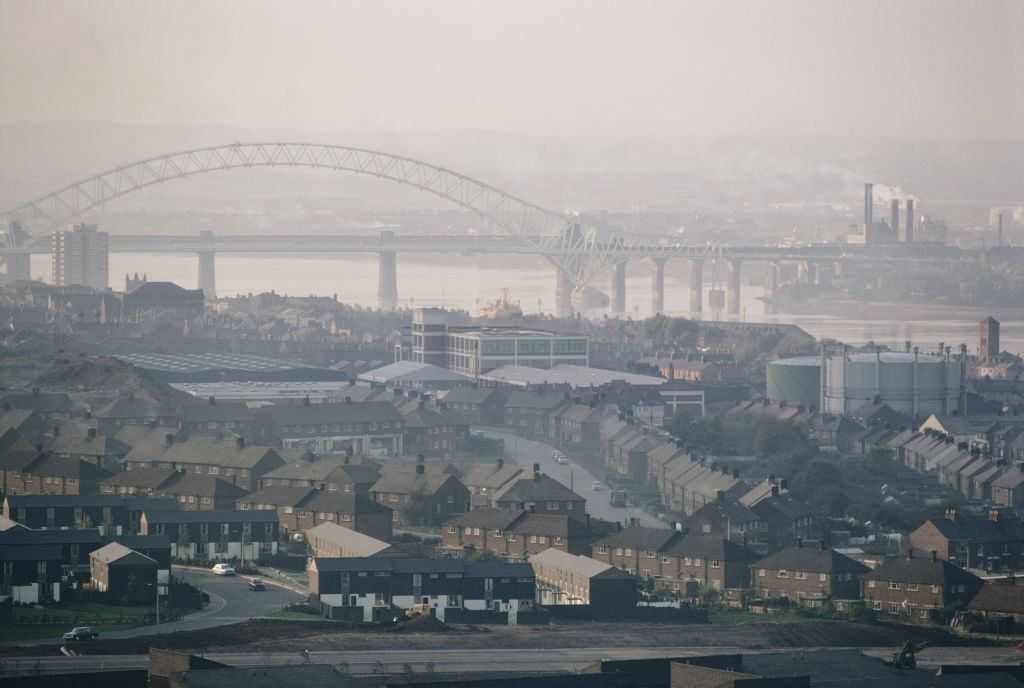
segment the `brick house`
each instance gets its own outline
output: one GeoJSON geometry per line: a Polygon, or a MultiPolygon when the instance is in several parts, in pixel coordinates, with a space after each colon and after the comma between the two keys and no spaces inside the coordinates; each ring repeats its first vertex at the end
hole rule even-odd
{"type": "Polygon", "coordinates": [[[76,529],[102,526],[112,532],[132,533],[137,532],[142,512],[147,509],[154,510],[177,510],[179,506],[177,500],[156,497],[136,498],[126,496],[92,494],[88,495],[9,495],[5,497],[3,511],[4,516],[30,528],[61,528],[76,529]]]}
{"type": "Polygon", "coordinates": [[[568,554],[552,548],[531,556],[529,560],[536,575],[538,598],[543,605],[589,605],[607,612],[617,610],[627,611],[635,608],[639,598],[637,578],[617,568],[585,556],[568,554]]]}
{"type": "Polygon", "coordinates": [[[499,388],[457,387],[445,393],[442,399],[449,410],[453,411],[471,423],[494,426],[504,426],[504,409],[506,393],[499,388]]]}
{"type": "Polygon", "coordinates": [[[571,446],[581,451],[588,452],[597,452],[600,447],[599,427],[604,414],[603,410],[581,403],[574,403],[558,409],[550,416],[549,436],[557,446],[571,446]]]}
{"type": "Polygon", "coordinates": [[[397,409],[388,401],[368,401],[358,402],[346,401],[338,403],[303,404],[299,405],[279,404],[262,407],[256,413],[258,436],[264,442],[280,442],[284,448],[308,449],[319,455],[350,453],[373,457],[400,456],[403,452],[404,421],[397,409]]]}
{"type": "Polygon", "coordinates": [[[444,523],[442,527],[443,549],[449,554],[461,556],[468,551],[488,552],[514,560],[524,560],[532,555],[551,548],[572,554],[589,553],[593,536],[589,524],[566,516],[537,514],[528,512],[488,508],[480,508],[460,515],[444,523]]]}
{"type": "Polygon", "coordinates": [[[706,503],[680,522],[682,528],[692,533],[724,537],[740,544],[755,547],[763,544],[767,525],[758,514],[735,499],[727,496],[720,490],[717,499],[706,503]]]}
{"type": "Polygon", "coordinates": [[[910,545],[914,550],[925,552],[936,551],[938,558],[969,569],[978,569],[992,572],[1021,569],[1024,565],[1024,522],[1004,515],[998,510],[991,509],[987,519],[967,518],[952,508],[946,510],[945,518],[929,519],[910,534],[910,545]]]}
{"type": "Polygon", "coordinates": [[[218,400],[213,396],[206,401],[195,401],[179,406],[180,428],[188,438],[202,436],[215,437],[229,435],[244,437],[254,437],[256,428],[254,413],[243,401],[218,400]]]}
{"type": "Polygon", "coordinates": [[[144,497],[152,495],[173,498],[179,502],[181,510],[193,511],[197,510],[234,509],[235,500],[249,492],[215,475],[193,473],[167,468],[141,468],[123,472],[102,481],[99,488],[100,494],[115,494],[144,497]]]}
{"type": "Polygon", "coordinates": [[[748,588],[750,581],[750,566],[761,557],[758,553],[723,537],[694,534],[687,534],[658,552],[659,573],[655,581],[655,589],[682,593],[695,585],[697,593],[705,589],[722,590],[748,588]]]}
{"type": "Polygon", "coordinates": [[[235,506],[240,510],[256,510],[273,509],[278,512],[282,535],[307,530],[324,523],[334,523],[341,527],[362,533],[380,540],[391,540],[393,517],[391,509],[365,495],[352,492],[332,491],[315,487],[274,485],[237,499],[235,506]]]}
{"type": "Polygon", "coordinates": [[[610,535],[593,543],[590,555],[595,560],[605,562],[639,577],[644,580],[649,580],[659,575],[659,553],[676,541],[683,538],[683,533],[674,529],[641,527],[630,527],[610,535]]]}
{"type": "Polygon", "coordinates": [[[38,388],[33,388],[29,393],[8,393],[0,397],[0,413],[4,414],[12,410],[29,411],[33,412],[46,422],[52,424],[71,418],[77,410],[75,404],[68,394],[62,392],[54,393],[44,393],[38,388]]]}
{"type": "Polygon", "coordinates": [[[251,445],[243,438],[194,438],[184,441],[178,441],[173,433],[166,433],[162,439],[148,439],[135,444],[125,459],[125,469],[129,471],[141,468],[173,469],[191,473],[217,476],[247,491],[258,489],[262,475],[285,463],[274,448],[261,445],[251,445]]]}
{"type": "Polygon", "coordinates": [[[60,495],[94,494],[98,491],[99,483],[104,479],[112,475],[110,471],[78,458],[58,456],[48,453],[37,454],[34,460],[26,463],[22,460],[26,455],[18,451],[10,465],[22,464],[20,468],[5,469],[4,486],[7,494],[37,494],[60,495]]]}
{"type": "Polygon", "coordinates": [[[533,389],[519,390],[509,393],[504,405],[505,427],[530,436],[548,437],[551,416],[560,408],[571,403],[568,393],[539,386],[533,389]]]}
{"type": "Polygon", "coordinates": [[[113,437],[98,435],[95,428],[87,428],[86,434],[70,435],[62,434],[54,438],[48,445],[48,449],[56,456],[83,460],[96,466],[102,467],[116,472],[121,469],[123,460],[130,450],[129,446],[113,437]]]}
{"type": "Polygon", "coordinates": [[[425,402],[421,400],[411,409],[402,414],[404,426],[403,451],[408,454],[423,454],[427,456],[450,458],[464,454],[470,438],[469,424],[452,413],[440,412],[426,406],[425,402]]]}
{"type": "Polygon", "coordinates": [[[380,477],[380,472],[368,465],[352,462],[352,457],[328,457],[312,460],[290,461],[269,471],[261,477],[260,488],[275,486],[305,486],[335,492],[367,494],[380,477]]]}
{"type": "Polygon", "coordinates": [[[178,420],[175,411],[159,402],[149,399],[136,399],[134,393],[129,393],[126,397],[120,398],[92,411],[91,416],[96,419],[96,427],[99,434],[106,435],[114,435],[122,428],[126,426],[147,426],[153,424],[160,426],[169,426],[176,425],[178,420]]]}
{"type": "Polygon", "coordinates": [[[867,606],[877,612],[893,615],[901,621],[921,623],[932,620],[936,613],[950,605],[956,604],[966,607],[984,583],[981,579],[947,561],[938,558],[934,552],[925,557],[915,558],[912,550],[909,556],[892,560],[862,576],[862,598],[867,606]]]}
{"type": "Polygon", "coordinates": [[[802,606],[820,607],[826,599],[834,598],[847,600],[860,598],[860,578],[870,570],[866,566],[826,546],[824,542],[809,544],[798,542],[796,546],[787,548],[758,561],[751,566],[751,585],[760,596],[767,598],[784,597],[802,606]]]}
{"type": "Polygon", "coordinates": [[[585,498],[574,492],[556,480],[540,472],[540,464],[533,464],[533,475],[523,476],[507,483],[493,494],[490,500],[491,507],[516,511],[532,511],[537,514],[568,516],[586,522],[585,498]]]}
{"type": "Polygon", "coordinates": [[[417,463],[411,471],[385,472],[371,489],[370,494],[376,501],[392,510],[393,523],[403,525],[436,524],[446,521],[449,517],[469,510],[470,496],[468,489],[451,473],[427,473],[423,463],[417,463]]]}

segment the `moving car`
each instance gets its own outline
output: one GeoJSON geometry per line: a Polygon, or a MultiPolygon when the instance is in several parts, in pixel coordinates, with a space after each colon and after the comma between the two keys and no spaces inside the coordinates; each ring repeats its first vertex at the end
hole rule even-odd
{"type": "Polygon", "coordinates": [[[596,491],[600,490],[602,489],[602,485],[600,481],[596,480],[592,481],[592,489],[596,491]]]}
{"type": "Polygon", "coordinates": [[[563,454],[559,454],[556,458],[556,463],[562,465],[568,464],[569,462],[568,458],[563,454]]]}
{"type": "Polygon", "coordinates": [[[70,631],[63,634],[62,639],[65,641],[70,641],[75,642],[80,641],[91,640],[97,638],[99,634],[95,630],[90,627],[75,627],[70,631]]]}
{"type": "Polygon", "coordinates": [[[235,575],[236,571],[230,565],[222,563],[218,563],[213,566],[211,570],[215,575],[230,576],[235,575]]]}
{"type": "Polygon", "coordinates": [[[252,591],[266,591],[266,586],[262,578],[254,578],[249,581],[248,586],[252,591]]]}

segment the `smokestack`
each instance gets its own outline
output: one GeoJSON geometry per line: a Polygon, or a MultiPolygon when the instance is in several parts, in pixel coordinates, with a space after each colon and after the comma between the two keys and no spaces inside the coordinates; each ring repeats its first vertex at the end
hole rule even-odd
{"type": "Polygon", "coordinates": [[[910,243],[914,241],[914,229],[915,225],[914,208],[914,203],[913,199],[906,199],[906,225],[904,231],[904,241],[910,243]]]}
{"type": "Polygon", "coordinates": [[[864,190],[864,217],[865,233],[867,233],[868,229],[873,223],[873,183],[865,183],[864,190]]]}
{"type": "Polygon", "coordinates": [[[1000,212],[998,215],[997,245],[997,247],[1001,248],[1003,244],[1003,214],[1000,212]]]}
{"type": "Polygon", "coordinates": [[[900,210],[900,201],[894,198],[891,202],[891,208],[890,221],[893,240],[898,242],[899,236],[900,210]]]}

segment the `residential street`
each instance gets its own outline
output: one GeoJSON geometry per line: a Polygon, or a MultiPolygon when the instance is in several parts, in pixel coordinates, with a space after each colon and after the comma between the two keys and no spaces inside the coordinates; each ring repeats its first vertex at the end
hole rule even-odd
{"type": "MultiPolygon", "coordinates": [[[[174,574],[210,595],[210,603],[206,608],[174,622],[161,623],[159,629],[161,633],[209,628],[246,620],[278,611],[285,604],[304,600],[305,596],[288,589],[283,589],[272,578],[263,578],[268,588],[260,593],[248,589],[249,576],[238,575],[229,577],[217,576],[207,570],[191,568],[187,569],[175,566],[174,574]]],[[[100,635],[104,639],[114,639],[150,635],[156,632],[155,624],[116,631],[104,632],[100,635]]],[[[42,644],[48,640],[37,638],[14,644],[42,644]]],[[[53,638],[51,642],[60,642],[60,637],[53,638]]]]}
{"type": "Polygon", "coordinates": [[[488,437],[504,439],[507,453],[514,457],[517,463],[526,470],[532,470],[532,463],[540,463],[542,472],[561,482],[572,489],[587,500],[587,511],[594,517],[610,521],[624,522],[630,518],[638,518],[642,526],[657,527],[670,527],[637,507],[624,508],[612,507],[609,502],[610,496],[607,485],[602,484],[601,489],[595,490],[592,485],[595,477],[584,468],[570,459],[570,464],[558,465],[551,456],[555,448],[542,442],[515,436],[510,432],[479,428],[472,429],[488,437]]]}

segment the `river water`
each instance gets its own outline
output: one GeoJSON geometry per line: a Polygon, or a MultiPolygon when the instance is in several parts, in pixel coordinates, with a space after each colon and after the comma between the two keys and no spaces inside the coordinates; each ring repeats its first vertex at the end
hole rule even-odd
{"type": "MultiPolygon", "coordinates": [[[[555,269],[541,259],[511,256],[438,257],[398,255],[398,288],[400,305],[444,306],[476,312],[481,305],[500,297],[507,287],[510,299],[518,302],[525,313],[554,311],[555,269]]],[[[228,296],[272,290],[288,295],[336,295],[339,301],[373,307],[377,305],[378,264],[375,256],[267,256],[251,255],[217,255],[216,274],[218,296],[228,296]]],[[[900,313],[881,312],[873,319],[801,314],[769,314],[760,298],[763,288],[749,285],[746,280],[761,273],[756,265],[744,270],[740,315],[718,317],[751,322],[780,322],[797,324],[815,337],[830,337],[856,346],[871,341],[899,346],[908,339],[927,349],[942,341],[954,347],[963,342],[973,354],[978,344],[978,318],[942,320],[927,316],[914,316],[911,308],[902,308],[900,313]]],[[[197,281],[197,258],[179,254],[137,254],[119,253],[110,255],[110,287],[123,291],[125,273],[146,273],[149,279],[172,281],[193,289],[197,281]]],[[[627,317],[644,318],[651,315],[651,267],[640,261],[632,261],[627,268],[627,317]]],[[[685,260],[668,263],[665,279],[665,310],[668,315],[690,316],[688,271],[685,260]]],[[[1015,353],[1024,351],[1024,321],[1001,318],[997,311],[991,314],[1002,321],[1001,348],[1015,353]]],[[[33,277],[50,281],[50,256],[33,256],[32,267],[33,277]]],[[[715,275],[705,267],[704,320],[716,317],[707,304],[708,293],[715,285],[715,275]]],[[[588,317],[603,317],[603,310],[586,312],[588,317]]],[[[608,279],[596,287],[608,293],[608,279]]]]}

